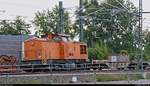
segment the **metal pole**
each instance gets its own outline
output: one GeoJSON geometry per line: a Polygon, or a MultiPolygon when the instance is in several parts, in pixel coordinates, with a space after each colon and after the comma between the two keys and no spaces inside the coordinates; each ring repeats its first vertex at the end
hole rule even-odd
{"type": "Polygon", "coordinates": [[[63,33],[64,31],[64,18],[62,17],[64,17],[63,13],[64,13],[63,5],[62,1],[59,1],[59,27],[60,31],[58,32],[63,33]]]}
{"type": "Polygon", "coordinates": [[[80,0],[79,4],[80,2],[79,7],[80,8],[79,15],[80,16],[79,19],[80,21],[79,22],[80,34],[80,41],[83,42],[84,41],[83,36],[83,8],[82,10],[83,6],[83,1],[81,0],[80,0]]]}
{"type": "Polygon", "coordinates": [[[142,24],[143,24],[142,20],[143,22],[142,17],[142,0],[139,0],[139,45],[140,53],[139,51],[140,55],[139,57],[141,58],[139,58],[140,60],[139,64],[141,64],[141,69],[143,70],[143,64],[140,63],[142,63],[142,24]]]}

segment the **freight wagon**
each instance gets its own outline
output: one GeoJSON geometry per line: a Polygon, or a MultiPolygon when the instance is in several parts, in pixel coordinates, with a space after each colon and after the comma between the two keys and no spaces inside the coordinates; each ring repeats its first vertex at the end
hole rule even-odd
{"type": "Polygon", "coordinates": [[[15,67],[13,65],[21,64],[20,63],[22,58],[20,57],[22,57],[23,41],[24,41],[29,38],[33,36],[21,35],[14,35],[16,36],[12,35],[14,36],[10,35],[0,35],[0,66],[1,64],[0,69],[0,71],[6,71],[3,69],[7,69],[9,68],[11,70],[15,69],[15,67]],[[1,65],[11,65],[13,66],[7,67],[3,66],[1,65]]]}

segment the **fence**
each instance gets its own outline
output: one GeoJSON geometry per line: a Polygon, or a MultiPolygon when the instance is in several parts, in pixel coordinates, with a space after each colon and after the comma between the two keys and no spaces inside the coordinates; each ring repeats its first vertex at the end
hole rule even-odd
{"type": "Polygon", "coordinates": [[[8,74],[0,76],[0,83],[3,84],[125,84],[133,84],[150,83],[148,80],[149,78],[150,80],[150,73],[148,72],[135,72],[131,71],[109,72],[100,72],[96,71],[90,72],[83,72],[79,71],[81,72],[69,72],[65,73],[61,72],[54,72],[56,73],[50,72],[46,74],[39,74],[41,73],[36,74],[32,74],[16,75],[10,75],[8,74]]]}

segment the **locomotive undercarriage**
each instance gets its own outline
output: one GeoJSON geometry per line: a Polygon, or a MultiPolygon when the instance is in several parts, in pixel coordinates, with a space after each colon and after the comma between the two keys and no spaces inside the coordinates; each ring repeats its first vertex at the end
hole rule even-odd
{"type": "Polygon", "coordinates": [[[30,61],[25,62],[24,60],[23,64],[20,65],[20,67],[23,71],[28,72],[40,72],[55,71],[71,71],[86,70],[92,70],[90,69],[95,70],[101,70],[105,68],[110,68],[105,64],[93,64],[89,62],[85,62],[85,60],[77,60],[79,61],[75,60],[66,60],[68,61],[64,60],[59,61],[57,60],[50,60],[46,63],[42,63],[42,61],[32,61],[28,62],[30,61]],[[39,64],[36,64],[37,63],[39,64]]]}

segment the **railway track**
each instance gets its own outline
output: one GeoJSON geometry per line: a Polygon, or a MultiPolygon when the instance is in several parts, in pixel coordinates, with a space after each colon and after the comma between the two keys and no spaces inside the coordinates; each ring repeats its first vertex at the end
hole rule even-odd
{"type": "MultiPolygon", "coordinates": [[[[143,70],[139,69],[141,70],[135,69],[118,69],[120,70],[116,69],[112,69],[109,67],[105,65],[97,64],[82,64],[74,66],[64,65],[56,64],[58,65],[1,65],[0,67],[4,69],[0,69],[0,76],[5,75],[23,75],[38,74],[66,74],[81,73],[125,73],[140,72],[150,72],[150,70],[143,70]],[[15,68],[11,68],[11,69],[9,68],[13,66],[15,68]]],[[[136,66],[130,66],[128,67],[135,68],[136,68],[136,66]]]]}
{"type": "Polygon", "coordinates": [[[55,71],[41,72],[22,72],[8,73],[0,73],[0,76],[5,76],[9,75],[7,76],[12,75],[34,75],[38,74],[36,75],[43,74],[63,74],[61,75],[68,74],[72,74],[70,75],[75,74],[95,74],[93,73],[100,74],[140,74],[144,72],[145,73],[150,73],[150,71],[146,70],[141,71],[139,70],[140,71],[134,70],[130,71],[132,70],[100,70],[102,71],[96,70],[81,70],[79,71],[55,71]]]}

